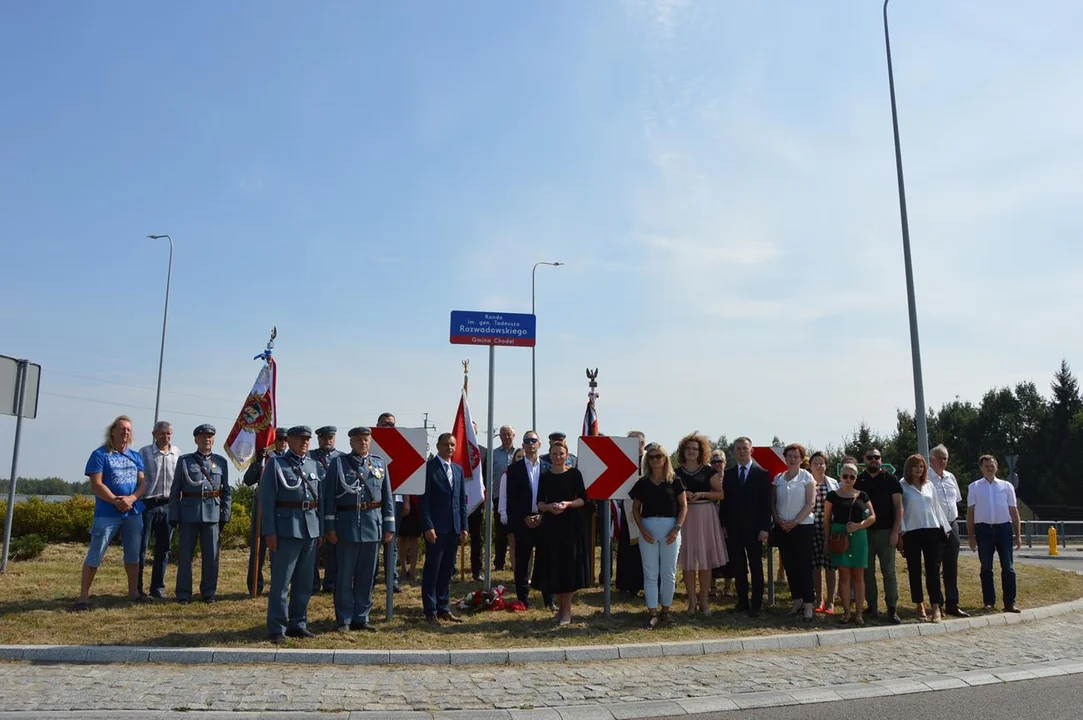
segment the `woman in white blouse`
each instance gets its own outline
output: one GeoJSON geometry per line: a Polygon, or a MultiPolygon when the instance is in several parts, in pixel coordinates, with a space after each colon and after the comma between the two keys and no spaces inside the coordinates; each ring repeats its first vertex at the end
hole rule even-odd
{"type": "Polygon", "coordinates": [[[809,472],[801,467],[806,455],[806,449],[800,444],[790,444],[784,449],[783,456],[787,464],[787,470],[774,478],[772,508],[775,526],[775,538],[787,576],[794,604],[793,611],[795,615],[802,612],[806,621],[812,619],[814,612],[813,563],[815,480],[809,472]]]}
{"type": "Polygon", "coordinates": [[[940,568],[944,547],[951,530],[934,486],[927,479],[927,463],[920,454],[914,454],[905,460],[902,476],[902,488],[903,516],[900,541],[907,564],[911,597],[920,620],[940,623],[943,600],[940,581],[940,568]],[[931,618],[927,615],[922,590],[922,559],[924,559],[925,583],[933,609],[931,618]]]}

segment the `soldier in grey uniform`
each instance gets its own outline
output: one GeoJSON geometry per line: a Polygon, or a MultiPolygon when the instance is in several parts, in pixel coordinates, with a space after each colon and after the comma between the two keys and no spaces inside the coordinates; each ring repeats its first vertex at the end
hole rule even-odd
{"type": "Polygon", "coordinates": [[[377,631],[369,621],[369,614],[372,604],[373,577],[380,545],[391,542],[395,529],[395,508],[385,459],[370,452],[371,432],[368,427],[354,427],[349,432],[351,453],[333,458],[325,479],[322,494],[327,542],[336,550],[338,573],[334,601],[336,624],[339,631],[356,630],[377,631]]]}
{"type": "Polygon", "coordinates": [[[313,557],[322,544],[323,518],[319,511],[319,482],[316,462],[306,456],[312,432],[308,426],[293,426],[287,432],[288,451],[268,459],[259,488],[260,505],[263,518],[262,530],[265,542],[272,555],[267,624],[270,640],[277,645],[285,642],[285,637],[315,637],[307,628],[307,610],[312,591],[313,557]]]}
{"type": "Polygon", "coordinates": [[[202,560],[201,567],[200,596],[205,603],[215,603],[219,568],[220,527],[229,521],[231,508],[231,489],[229,484],[227,460],[222,456],[212,453],[216,430],[211,424],[201,424],[193,432],[197,448],[196,452],[183,455],[178,459],[169,497],[168,517],[171,526],[179,528],[179,555],[177,564],[176,597],[181,604],[189,604],[192,594],[192,564],[196,543],[199,542],[202,560]]]}
{"type": "MultiPolygon", "coordinates": [[[[257,488],[253,498],[250,516],[249,561],[246,580],[249,595],[254,596],[262,595],[264,588],[264,576],[263,569],[267,553],[267,547],[262,541],[257,544],[257,537],[262,537],[258,520],[259,493],[257,488]],[[257,545],[259,549],[257,557],[257,545]]],[[[253,461],[243,476],[243,483],[247,486],[257,486],[264,471],[267,458],[286,451],[287,428],[281,427],[276,428],[274,445],[263,450],[261,455],[253,461]]]]}
{"type": "MultiPolygon", "coordinates": [[[[338,428],[329,425],[318,428],[315,432],[318,439],[319,446],[308,453],[309,457],[317,462],[319,478],[321,485],[332,461],[343,453],[335,449],[335,442],[338,428]]],[[[336,549],[332,546],[326,543],[318,554],[317,552],[313,572],[313,594],[318,593],[321,588],[321,582],[319,569],[321,556],[323,561],[324,573],[322,588],[325,592],[334,592],[336,577],[336,549]]]]}

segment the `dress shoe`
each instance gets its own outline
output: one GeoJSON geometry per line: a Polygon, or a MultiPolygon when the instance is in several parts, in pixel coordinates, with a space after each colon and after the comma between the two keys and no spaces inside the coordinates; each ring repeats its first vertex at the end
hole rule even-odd
{"type": "Polygon", "coordinates": [[[475,572],[472,576],[472,580],[475,582],[481,582],[483,579],[481,575],[475,572]]]}
{"type": "Polygon", "coordinates": [[[378,628],[367,621],[360,623],[351,623],[348,628],[353,631],[359,631],[378,632],[378,628]]]}
{"type": "Polygon", "coordinates": [[[425,622],[431,626],[437,627],[441,626],[440,620],[434,615],[425,615],[425,622]]]}
{"type": "Polygon", "coordinates": [[[885,617],[890,624],[895,624],[897,625],[902,623],[900,616],[896,613],[896,608],[892,607],[888,607],[885,617]]]}
{"type": "Polygon", "coordinates": [[[962,610],[957,606],[949,606],[946,611],[946,614],[951,616],[963,618],[970,617],[970,614],[962,610]]]}
{"type": "Polygon", "coordinates": [[[286,643],[287,639],[285,635],[280,633],[272,634],[268,637],[270,642],[276,645],[281,645],[286,643]]]}
{"type": "Polygon", "coordinates": [[[181,605],[188,605],[191,601],[187,598],[178,598],[177,602],[181,605]]]}
{"type": "Polygon", "coordinates": [[[1022,612],[1021,609],[1014,605],[1004,607],[1004,613],[1012,613],[1017,614],[1022,612]]]}
{"type": "Polygon", "coordinates": [[[462,618],[453,614],[449,611],[445,611],[437,613],[437,617],[439,620],[446,621],[454,623],[461,623],[465,621],[462,618]]]}
{"type": "Polygon", "coordinates": [[[203,598],[203,602],[207,604],[212,604],[217,602],[215,596],[210,596],[203,598]]]}
{"type": "Polygon", "coordinates": [[[762,610],[758,608],[754,608],[749,610],[749,616],[752,618],[759,618],[762,614],[762,610]]]}
{"type": "Polygon", "coordinates": [[[296,638],[312,638],[317,635],[306,628],[288,628],[285,633],[286,636],[296,638]]]}
{"type": "Polygon", "coordinates": [[[342,625],[336,626],[336,632],[342,634],[346,634],[350,631],[354,629],[352,626],[347,624],[348,625],[342,625]]]}
{"type": "Polygon", "coordinates": [[[151,596],[154,598],[161,599],[165,599],[165,593],[163,589],[158,589],[151,592],[151,596]]]}

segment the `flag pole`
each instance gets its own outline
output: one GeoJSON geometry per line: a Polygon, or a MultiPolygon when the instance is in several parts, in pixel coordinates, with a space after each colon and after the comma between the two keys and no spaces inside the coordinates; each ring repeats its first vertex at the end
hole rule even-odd
{"type": "MultiPolygon", "coordinates": [[[[463,386],[462,390],[464,395],[468,396],[469,370],[470,359],[466,359],[462,361],[463,371],[463,386]]],[[[465,545],[460,543],[459,547],[460,553],[459,563],[460,571],[460,581],[464,583],[466,578],[465,569],[465,545]]],[[[464,468],[464,476],[463,481],[466,482],[465,473],[468,468],[464,468]]]]}
{"type": "MultiPolygon", "coordinates": [[[[603,530],[602,539],[602,557],[603,613],[603,618],[609,619],[611,614],[612,543],[612,531],[611,502],[607,500],[601,503],[601,521],[603,530]]],[[[597,387],[598,368],[592,370],[588,368],[586,373],[589,383],[588,401],[593,406],[598,398],[597,387]]]]}
{"type": "MultiPolygon", "coordinates": [[[[254,510],[252,514],[252,522],[255,528],[254,537],[254,556],[255,562],[252,563],[250,583],[252,599],[258,597],[258,577],[263,565],[260,561],[260,554],[262,538],[262,509],[259,500],[259,492],[260,484],[256,483],[253,498],[254,510]]],[[[273,350],[277,333],[276,326],[273,326],[264,352],[259,355],[254,359],[262,358],[266,364],[273,350]]],[[[264,451],[266,446],[260,448],[257,441],[253,457],[258,457],[264,451]]],[[[277,418],[272,418],[272,427],[277,426],[277,418]]]]}

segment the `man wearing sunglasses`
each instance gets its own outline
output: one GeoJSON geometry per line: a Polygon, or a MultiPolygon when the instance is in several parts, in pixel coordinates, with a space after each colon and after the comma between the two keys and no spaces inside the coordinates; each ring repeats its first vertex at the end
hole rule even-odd
{"type": "Polygon", "coordinates": [[[876,519],[868,531],[869,560],[865,570],[865,592],[867,605],[866,616],[878,617],[878,590],[876,582],[876,561],[878,557],[883,580],[886,605],[886,619],[895,625],[902,622],[897,613],[898,587],[895,570],[896,547],[898,543],[903,514],[902,495],[902,486],[895,475],[882,469],[882,457],[880,449],[870,448],[864,455],[865,469],[858,478],[854,486],[856,490],[865,492],[871,499],[876,519]]]}
{"type": "MultiPolygon", "coordinates": [[[[535,547],[541,517],[537,507],[538,486],[542,469],[539,456],[540,442],[538,434],[532,429],[524,433],[522,446],[524,458],[508,466],[500,493],[499,510],[501,521],[515,538],[515,566],[514,577],[517,599],[529,607],[529,589],[531,557],[535,547]]],[[[553,597],[543,592],[543,602],[547,608],[553,605],[553,597]]]]}

